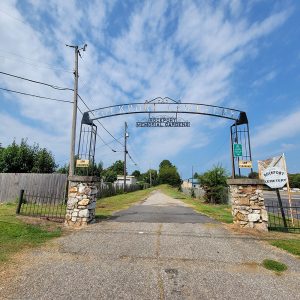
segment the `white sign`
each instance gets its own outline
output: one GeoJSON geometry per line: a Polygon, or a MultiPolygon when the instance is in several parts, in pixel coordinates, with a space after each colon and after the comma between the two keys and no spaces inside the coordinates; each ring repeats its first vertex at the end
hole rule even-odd
{"type": "Polygon", "coordinates": [[[287,173],[284,169],[277,167],[269,167],[264,170],[262,176],[263,174],[263,179],[265,182],[265,184],[272,188],[281,188],[286,184],[288,179],[287,177],[287,173]]]}

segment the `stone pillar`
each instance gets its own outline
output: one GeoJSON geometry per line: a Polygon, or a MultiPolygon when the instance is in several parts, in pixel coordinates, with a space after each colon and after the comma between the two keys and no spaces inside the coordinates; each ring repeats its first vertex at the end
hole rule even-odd
{"type": "Polygon", "coordinates": [[[240,179],[228,179],[227,183],[229,186],[229,200],[232,205],[232,209],[233,221],[238,227],[245,228],[252,228],[264,231],[268,231],[268,215],[267,211],[265,207],[263,193],[263,181],[258,179],[238,178],[240,179]]]}
{"type": "Polygon", "coordinates": [[[97,190],[96,183],[100,181],[99,177],[89,176],[72,176],[68,178],[69,182],[68,198],[66,215],[65,220],[65,225],[70,226],[77,227],[84,226],[91,223],[95,222],[95,218],[96,198],[97,190]]]}

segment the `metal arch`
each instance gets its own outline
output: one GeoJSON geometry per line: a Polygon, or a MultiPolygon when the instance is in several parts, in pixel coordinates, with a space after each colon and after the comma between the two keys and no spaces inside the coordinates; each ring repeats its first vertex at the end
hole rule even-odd
{"type": "Polygon", "coordinates": [[[248,123],[247,114],[243,111],[225,107],[212,105],[197,103],[184,103],[167,98],[159,97],[149,101],[134,103],[129,103],[117,105],[103,107],[85,112],[82,121],[86,124],[91,124],[94,120],[106,118],[115,116],[133,114],[138,114],[149,113],[154,114],[158,113],[163,114],[171,113],[194,114],[205,115],[223,118],[233,120],[239,125],[248,123]],[[173,101],[170,104],[169,100],[173,101]]]}
{"type": "Polygon", "coordinates": [[[239,165],[239,161],[244,159],[252,161],[248,120],[246,112],[239,110],[220,106],[198,103],[182,103],[181,101],[177,101],[167,97],[164,98],[158,97],[154,99],[145,101],[144,103],[138,102],[103,107],[96,109],[87,111],[83,114],[82,121],[82,125],[84,124],[93,127],[95,120],[121,115],[138,114],[177,114],[194,114],[211,116],[226,119],[233,120],[234,124],[230,128],[231,144],[232,176],[234,179],[236,172],[236,167],[238,167],[239,176],[241,176],[241,171],[239,165]],[[234,157],[233,150],[234,143],[242,143],[244,139],[245,143],[243,147],[246,151],[241,157],[234,157]],[[247,136],[243,139],[242,135],[247,136]]]}

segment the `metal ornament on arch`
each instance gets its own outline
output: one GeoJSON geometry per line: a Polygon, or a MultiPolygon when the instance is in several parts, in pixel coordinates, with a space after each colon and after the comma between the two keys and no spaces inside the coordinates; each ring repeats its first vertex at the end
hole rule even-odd
{"type": "Polygon", "coordinates": [[[232,163],[232,177],[234,178],[237,173],[241,176],[241,168],[251,167],[252,172],[252,164],[239,163],[243,161],[251,162],[252,160],[248,119],[246,112],[231,108],[206,104],[190,102],[186,103],[174,100],[168,97],[158,97],[144,102],[131,103],[108,106],[84,112],[81,122],[79,142],[78,145],[78,160],[90,160],[90,165],[94,165],[96,139],[97,133],[97,127],[94,122],[96,120],[124,115],[135,114],[147,114],[148,118],[136,122],[136,127],[153,127],[157,128],[166,127],[190,127],[192,124],[181,116],[187,114],[199,115],[203,115],[221,118],[234,121],[230,128],[231,159],[232,163]],[[237,153],[235,149],[240,149],[237,153]]]}

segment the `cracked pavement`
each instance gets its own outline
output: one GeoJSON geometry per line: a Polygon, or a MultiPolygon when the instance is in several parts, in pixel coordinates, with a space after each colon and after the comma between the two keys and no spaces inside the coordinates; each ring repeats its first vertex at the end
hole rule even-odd
{"type": "Polygon", "coordinates": [[[155,299],[255,299],[300,299],[300,263],[299,259],[254,237],[232,232],[220,223],[195,212],[180,200],[165,195],[156,190],[142,203],[132,206],[127,210],[116,213],[113,219],[95,224],[52,241],[45,246],[28,251],[23,255],[22,264],[18,265],[18,270],[7,279],[5,284],[0,284],[0,299],[155,299]],[[263,268],[260,264],[266,258],[278,260],[288,265],[289,269],[280,276],[263,268]]]}

